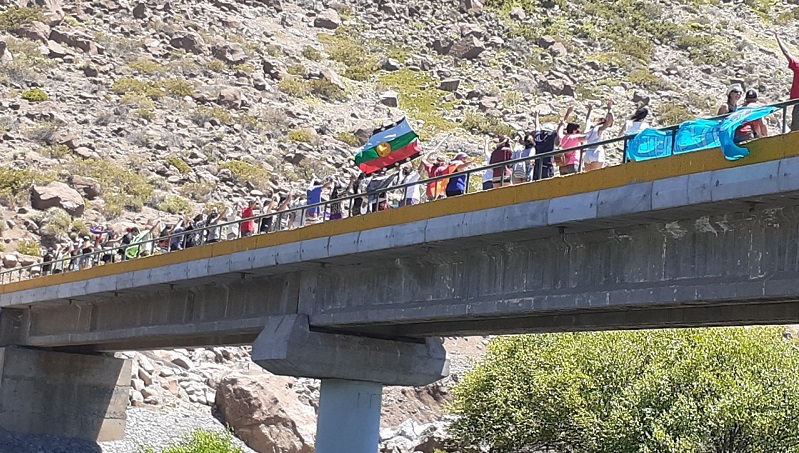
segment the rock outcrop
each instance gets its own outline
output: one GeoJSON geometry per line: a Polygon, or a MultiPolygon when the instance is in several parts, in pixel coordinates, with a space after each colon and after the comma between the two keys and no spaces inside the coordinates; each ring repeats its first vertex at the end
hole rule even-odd
{"type": "Polygon", "coordinates": [[[46,185],[34,185],[31,191],[31,205],[34,209],[45,210],[55,207],[61,208],[74,217],[79,217],[84,213],[85,203],[81,195],[76,190],[61,182],[52,182],[46,185]]]}

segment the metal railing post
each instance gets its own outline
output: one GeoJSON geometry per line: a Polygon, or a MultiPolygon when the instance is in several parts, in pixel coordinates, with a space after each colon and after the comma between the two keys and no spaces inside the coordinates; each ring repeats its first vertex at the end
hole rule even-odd
{"type": "Polygon", "coordinates": [[[787,120],[787,116],[788,106],[786,105],[782,107],[782,134],[784,134],[788,133],[787,120]]]}

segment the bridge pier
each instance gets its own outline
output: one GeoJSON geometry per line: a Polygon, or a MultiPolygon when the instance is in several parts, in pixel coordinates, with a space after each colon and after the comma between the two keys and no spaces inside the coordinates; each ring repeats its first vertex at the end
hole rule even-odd
{"type": "Polygon", "coordinates": [[[78,438],[97,442],[122,439],[124,435],[131,369],[131,361],[104,356],[62,353],[9,346],[0,349],[0,427],[10,431],[78,438]]]}
{"type": "Polygon", "coordinates": [[[253,345],[252,354],[253,361],[272,373],[279,375],[322,379],[322,383],[317,424],[316,453],[375,453],[378,449],[382,390],[383,385],[402,386],[424,386],[447,376],[449,372],[449,363],[441,340],[429,338],[419,343],[378,339],[312,331],[305,315],[272,316],[253,345]]]}

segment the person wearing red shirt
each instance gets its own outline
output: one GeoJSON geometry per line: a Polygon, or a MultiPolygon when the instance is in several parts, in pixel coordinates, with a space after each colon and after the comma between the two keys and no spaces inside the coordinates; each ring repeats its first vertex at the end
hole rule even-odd
{"type": "MultiPolygon", "coordinates": [[[[431,152],[422,158],[419,168],[419,174],[426,170],[428,177],[432,178],[445,175],[448,169],[445,158],[442,156],[438,156],[434,163],[430,162],[431,152]]],[[[444,189],[447,183],[448,179],[442,179],[437,181],[428,183],[426,193],[428,201],[434,200],[445,196],[445,192],[444,189]]]]}
{"type": "MultiPolygon", "coordinates": [[[[512,156],[512,149],[510,146],[510,139],[505,136],[500,136],[498,145],[492,153],[488,164],[495,164],[511,160],[512,156]]],[[[493,168],[493,188],[498,188],[503,186],[510,185],[511,170],[511,166],[499,166],[493,168]]]]}
{"type": "MultiPolygon", "coordinates": [[[[790,99],[799,99],[799,60],[790,53],[778,34],[775,33],[776,40],[782,52],[788,60],[788,68],[793,71],[793,79],[790,94],[790,99]]],[[[792,115],[791,130],[795,131],[799,130],[799,104],[795,104],[792,109],[792,115]]]]}
{"type": "MultiPolygon", "coordinates": [[[[240,225],[241,237],[248,237],[253,235],[255,231],[255,222],[252,220],[243,220],[240,225]]],[[[254,209],[257,204],[256,200],[250,200],[247,206],[244,207],[241,212],[241,219],[250,219],[255,216],[254,209]]]]}

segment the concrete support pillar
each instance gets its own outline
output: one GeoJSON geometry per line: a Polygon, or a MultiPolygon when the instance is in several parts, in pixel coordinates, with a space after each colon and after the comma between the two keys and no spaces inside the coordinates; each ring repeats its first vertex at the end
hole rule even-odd
{"type": "Polygon", "coordinates": [[[93,441],[120,440],[124,435],[132,362],[111,357],[53,352],[15,347],[0,348],[0,427],[11,431],[52,435],[85,439],[93,441]]]}
{"type": "Polygon", "coordinates": [[[305,314],[272,317],[253,345],[252,360],[274,374],[322,379],[322,384],[317,426],[316,453],[376,453],[378,448],[382,385],[405,386],[424,386],[447,376],[449,372],[449,363],[441,339],[428,338],[418,342],[387,340],[311,331],[305,314]]]}
{"type": "Polygon", "coordinates": [[[315,453],[374,453],[378,450],[382,391],[382,385],[378,383],[327,379],[322,380],[318,415],[315,453]]]}

